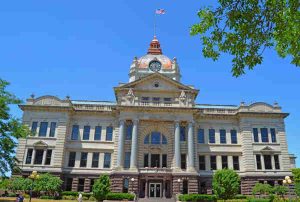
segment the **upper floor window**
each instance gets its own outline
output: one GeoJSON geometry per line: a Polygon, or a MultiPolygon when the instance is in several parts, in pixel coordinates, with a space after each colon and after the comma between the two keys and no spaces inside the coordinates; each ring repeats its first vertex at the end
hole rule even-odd
{"type": "Polygon", "coordinates": [[[42,122],[40,123],[39,136],[42,137],[46,137],[47,134],[48,122],[42,122]]]}
{"type": "Polygon", "coordinates": [[[78,140],[79,138],[79,125],[73,125],[72,130],[71,139],[74,140],[78,140]]]}
{"type": "Polygon", "coordinates": [[[209,129],[209,143],[215,143],[215,130],[213,129],[209,129]]]}
{"type": "Polygon", "coordinates": [[[94,152],[92,158],[92,166],[93,168],[97,168],[99,165],[99,152],[94,152]]]}
{"type": "Polygon", "coordinates": [[[199,156],[199,170],[206,170],[206,169],[205,166],[206,168],[205,161],[205,156],[199,156]]]}
{"type": "Polygon", "coordinates": [[[172,99],[170,98],[164,98],[164,102],[167,103],[171,103],[172,99]]]}
{"type": "Polygon", "coordinates": [[[84,126],[83,133],[83,140],[89,140],[90,132],[90,126],[84,126]]]}
{"type": "Polygon", "coordinates": [[[261,170],[262,169],[261,156],[260,155],[256,155],[256,160],[257,170],[261,170]]]}
{"type": "Polygon", "coordinates": [[[230,131],[231,135],[231,143],[233,144],[237,144],[237,131],[236,130],[232,130],[230,131]]]}
{"type": "Polygon", "coordinates": [[[217,165],[216,156],[210,156],[210,164],[211,170],[216,170],[217,169],[217,165]]]}
{"type": "Polygon", "coordinates": [[[88,153],[86,152],[81,152],[80,167],[86,167],[87,165],[87,161],[88,153]]]}
{"type": "Polygon", "coordinates": [[[226,144],[226,130],[222,129],[220,131],[220,143],[225,144],[226,144]]]}
{"type": "Polygon", "coordinates": [[[70,152],[69,155],[68,167],[74,167],[75,165],[76,156],[76,152],[70,152]]]}
{"type": "Polygon", "coordinates": [[[165,168],[167,167],[167,154],[162,154],[162,167],[165,168]]]}
{"type": "Polygon", "coordinates": [[[144,140],[144,144],[167,144],[167,139],[164,135],[159,132],[152,132],[152,133],[146,136],[144,140]]]}
{"type": "Polygon", "coordinates": [[[32,134],[35,135],[37,131],[38,122],[32,122],[31,129],[32,134]]]}
{"type": "Polygon", "coordinates": [[[235,156],[231,157],[233,158],[233,169],[235,170],[239,170],[240,169],[239,166],[239,156],[235,156]]]}
{"type": "Polygon", "coordinates": [[[160,102],[160,98],[158,97],[153,97],[152,99],[153,103],[159,103],[160,102]]]}
{"type": "Polygon", "coordinates": [[[113,127],[112,126],[108,126],[106,129],[106,141],[112,141],[113,131],[113,127]]]}
{"type": "Polygon", "coordinates": [[[104,163],[103,167],[106,168],[110,168],[111,164],[111,153],[104,153],[104,163]]]}
{"type": "Polygon", "coordinates": [[[224,169],[228,168],[228,157],[226,156],[221,156],[222,164],[222,169],[224,169]]]}
{"type": "Polygon", "coordinates": [[[258,129],[257,128],[253,128],[253,138],[254,142],[259,142],[258,129]]]}
{"type": "Polygon", "coordinates": [[[186,141],[186,127],[184,126],[180,126],[180,141],[186,141]]]}
{"type": "Polygon", "coordinates": [[[181,169],[186,169],[186,162],[187,164],[186,158],[186,154],[181,154],[181,169]]]}
{"type": "Polygon", "coordinates": [[[40,149],[36,149],[38,150],[35,150],[34,164],[36,164],[41,165],[43,161],[43,158],[44,150],[40,149]]]}
{"type": "Polygon", "coordinates": [[[131,140],[132,138],[132,133],[133,125],[131,122],[127,124],[126,127],[126,134],[125,139],[127,140],[131,140]]]}
{"type": "Polygon", "coordinates": [[[125,152],[124,164],[124,168],[129,168],[130,166],[130,160],[131,152],[125,152]]]}
{"type": "Polygon", "coordinates": [[[46,154],[45,165],[50,165],[51,164],[52,150],[47,150],[46,154]]]}
{"type": "Polygon", "coordinates": [[[266,128],[262,128],[260,129],[261,131],[261,141],[264,142],[269,142],[268,133],[268,129],[266,128]]]}
{"type": "Polygon", "coordinates": [[[56,122],[51,122],[50,125],[50,130],[49,137],[54,137],[55,136],[56,126],[56,122]]]}
{"type": "Polygon", "coordinates": [[[100,126],[96,126],[95,129],[94,140],[101,140],[101,135],[102,127],[100,126]]]}
{"type": "Polygon", "coordinates": [[[263,156],[264,158],[265,169],[272,169],[271,155],[265,155],[263,156]]]}
{"type": "Polygon", "coordinates": [[[198,129],[198,143],[205,143],[204,133],[204,129],[198,129]]]}
{"type": "Polygon", "coordinates": [[[149,97],[142,97],[142,102],[147,103],[149,102],[149,97]]]}
{"type": "Polygon", "coordinates": [[[275,128],[271,128],[270,130],[272,143],[276,143],[277,141],[276,137],[276,133],[275,128]]]}
{"type": "Polygon", "coordinates": [[[274,155],[275,169],[280,169],[279,156],[278,155],[274,155]]]}
{"type": "Polygon", "coordinates": [[[32,159],[33,149],[28,149],[27,152],[26,161],[25,159],[25,164],[31,164],[32,159]]]}

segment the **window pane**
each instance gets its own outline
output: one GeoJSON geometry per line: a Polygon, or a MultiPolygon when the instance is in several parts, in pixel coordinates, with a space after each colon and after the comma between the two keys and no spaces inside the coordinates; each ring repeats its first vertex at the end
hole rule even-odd
{"type": "Polygon", "coordinates": [[[104,156],[104,166],[102,167],[106,168],[110,168],[111,160],[111,153],[105,153],[104,156]]]}
{"type": "Polygon", "coordinates": [[[256,157],[257,169],[260,170],[262,169],[261,160],[261,156],[260,155],[256,155],[256,157]]]}
{"type": "Polygon", "coordinates": [[[205,143],[204,134],[204,129],[198,129],[198,143],[205,143]]]}
{"type": "Polygon", "coordinates": [[[167,140],[165,136],[163,134],[162,136],[162,144],[167,144],[167,140]]]}
{"type": "Polygon", "coordinates": [[[106,141],[112,141],[113,129],[113,128],[114,127],[110,126],[106,128],[106,141]]]}
{"type": "Polygon", "coordinates": [[[222,161],[222,169],[228,168],[228,157],[227,156],[223,156],[221,157],[222,161]]]}
{"type": "Polygon", "coordinates": [[[99,152],[95,152],[93,153],[92,162],[92,166],[93,168],[97,168],[99,164],[99,152]]]}
{"type": "Polygon", "coordinates": [[[231,143],[233,144],[237,144],[237,131],[235,130],[231,130],[231,143]]]}
{"type": "Polygon", "coordinates": [[[261,138],[262,142],[269,142],[268,135],[268,129],[266,128],[261,128],[261,138]]]}
{"type": "Polygon", "coordinates": [[[79,125],[73,125],[72,129],[72,133],[71,138],[73,140],[78,140],[79,136],[79,125]]]}
{"type": "Polygon", "coordinates": [[[258,129],[257,128],[253,128],[253,138],[254,142],[259,142],[258,131],[258,129]]]}
{"type": "Polygon", "coordinates": [[[27,155],[26,159],[25,164],[31,164],[32,158],[33,149],[28,149],[27,151],[27,155]]]}
{"type": "Polygon", "coordinates": [[[181,154],[181,169],[186,169],[186,154],[181,154]]]}
{"type": "Polygon", "coordinates": [[[47,134],[48,122],[42,122],[40,123],[39,136],[42,137],[46,137],[47,134]]]}
{"type": "Polygon", "coordinates": [[[149,155],[148,154],[144,154],[144,167],[149,167],[149,162],[148,164],[149,160],[149,155]]]}
{"type": "Polygon", "coordinates": [[[180,141],[186,141],[186,127],[184,126],[180,126],[180,141]]]}
{"type": "Polygon", "coordinates": [[[46,156],[45,165],[50,165],[51,164],[52,150],[47,150],[46,156]]]}
{"type": "Polygon", "coordinates": [[[220,131],[220,143],[225,144],[226,144],[226,130],[222,129],[220,131]]]}
{"type": "Polygon", "coordinates": [[[183,180],[183,183],[182,194],[188,194],[188,180],[183,180]]]}
{"type": "Polygon", "coordinates": [[[147,135],[144,140],[144,144],[149,144],[149,135],[147,135]]]}
{"type": "Polygon", "coordinates": [[[125,193],[128,193],[129,189],[129,179],[127,178],[126,177],[123,181],[123,191],[121,192],[125,193]]]}
{"type": "Polygon", "coordinates": [[[90,126],[84,126],[83,135],[83,140],[89,140],[90,130],[90,126]]]}
{"type": "Polygon", "coordinates": [[[51,122],[50,127],[50,134],[49,135],[50,137],[54,137],[55,136],[56,126],[56,122],[51,122]]]}
{"type": "Polygon", "coordinates": [[[239,156],[233,156],[233,169],[235,170],[239,170],[239,156]]]}
{"type": "Polygon", "coordinates": [[[209,143],[215,143],[215,130],[213,129],[209,129],[209,143]]]}
{"type": "Polygon", "coordinates": [[[94,140],[101,140],[101,135],[102,127],[100,126],[96,126],[95,129],[94,140]]]}
{"type": "Polygon", "coordinates": [[[216,156],[210,156],[210,165],[211,163],[210,167],[211,165],[211,170],[216,170],[217,169],[216,160],[216,156]]]}
{"type": "Polygon", "coordinates": [[[32,122],[31,130],[32,134],[36,135],[37,128],[38,124],[38,122],[32,122]]]}
{"type": "Polygon", "coordinates": [[[265,169],[272,169],[271,156],[269,155],[264,155],[264,159],[265,169]]]}
{"type": "Polygon", "coordinates": [[[68,166],[70,167],[74,167],[75,166],[76,152],[70,152],[69,155],[69,159],[68,166]]]}
{"type": "Polygon", "coordinates": [[[79,179],[78,182],[78,190],[79,192],[83,192],[84,190],[84,185],[85,179],[79,179]]]}
{"type": "Polygon", "coordinates": [[[66,187],[66,191],[71,191],[72,189],[72,185],[73,179],[71,178],[67,178],[66,187]]]}
{"type": "Polygon", "coordinates": [[[276,132],[274,128],[272,128],[270,129],[272,142],[275,143],[277,141],[276,138],[276,132]]]}
{"type": "Polygon", "coordinates": [[[40,164],[38,165],[42,164],[43,158],[43,156],[44,150],[38,150],[40,149],[36,150],[35,155],[34,164],[40,164]]]}
{"type": "Polygon", "coordinates": [[[274,155],[275,167],[275,169],[280,169],[279,156],[278,155],[274,155]]]}
{"type": "Polygon", "coordinates": [[[155,167],[159,168],[160,166],[160,155],[158,154],[151,154],[151,167],[155,167]]]}
{"type": "Polygon", "coordinates": [[[81,152],[81,158],[80,163],[80,167],[86,167],[87,165],[87,157],[88,153],[86,152],[81,152]]]}
{"type": "Polygon", "coordinates": [[[130,166],[130,158],[131,152],[125,152],[124,167],[125,168],[129,168],[130,166]]]}
{"type": "Polygon", "coordinates": [[[132,134],[133,124],[132,123],[128,123],[127,126],[125,139],[127,140],[131,140],[132,138],[132,134]]]}
{"type": "Polygon", "coordinates": [[[151,144],[160,144],[161,142],[161,134],[158,132],[152,132],[151,135],[151,144]]]}
{"type": "Polygon", "coordinates": [[[167,165],[167,154],[163,154],[162,157],[162,167],[164,168],[165,167],[166,169],[167,165]]]}
{"type": "Polygon", "coordinates": [[[199,170],[206,170],[205,165],[205,156],[199,156],[199,170]]]}

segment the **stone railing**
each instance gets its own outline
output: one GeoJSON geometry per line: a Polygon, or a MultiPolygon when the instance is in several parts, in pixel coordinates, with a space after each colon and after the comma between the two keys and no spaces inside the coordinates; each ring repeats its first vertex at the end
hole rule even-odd
{"type": "Polygon", "coordinates": [[[172,169],[170,168],[164,168],[166,167],[162,168],[158,168],[154,167],[155,168],[151,167],[146,167],[144,168],[139,168],[139,171],[142,173],[168,173],[172,172],[172,169]]]}
{"type": "Polygon", "coordinates": [[[234,109],[220,109],[211,108],[207,109],[200,109],[200,113],[201,112],[205,114],[223,114],[232,115],[236,113],[237,113],[238,110],[234,109]]]}
{"type": "Polygon", "coordinates": [[[114,106],[104,105],[96,105],[80,104],[73,104],[74,109],[76,110],[91,111],[112,111],[113,107],[114,106]]]}

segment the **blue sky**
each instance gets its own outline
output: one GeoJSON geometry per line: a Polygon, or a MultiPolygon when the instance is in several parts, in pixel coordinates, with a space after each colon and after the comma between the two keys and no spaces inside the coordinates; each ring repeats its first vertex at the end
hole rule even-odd
{"type": "MultiPolygon", "coordinates": [[[[238,104],[242,101],[249,103],[257,101],[263,101],[272,104],[276,101],[282,106],[284,112],[289,112],[290,116],[285,120],[290,153],[300,156],[299,132],[298,132],[300,117],[299,93],[300,85],[300,69],[290,64],[290,59],[280,59],[275,52],[271,50],[265,51],[263,64],[256,67],[254,71],[247,71],[247,74],[237,78],[232,77],[231,72],[230,56],[224,55],[216,62],[204,58],[201,54],[201,45],[198,37],[191,37],[188,32],[192,24],[198,22],[197,11],[201,6],[215,5],[216,1],[183,1],[159,0],[143,1],[139,0],[131,1],[120,0],[108,1],[63,1],[59,0],[43,1],[31,1],[2,1],[0,8],[0,77],[10,82],[9,90],[25,101],[33,92],[36,96],[48,94],[55,95],[64,98],[67,94],[73,99],[102,100],[115,100],[112,87],[117,86],[119,82],[128,82],[129,66],[135,56],[141,56],[145,54],[153,35],[153,27],[154,11],[157,7],[166,9],[167,13],[157,18],[157,35],[164,53],[171,58],[177,57],[181,70],[183,83],[195,85],[200,91],[197,101],[198,103],[221,104],[238,104]]],[[[12,107],[12,114],[21,118],[21,111],[16,107],[12,107]]],[[[296,165],[300,166],[299,158],[296,165]]]]}

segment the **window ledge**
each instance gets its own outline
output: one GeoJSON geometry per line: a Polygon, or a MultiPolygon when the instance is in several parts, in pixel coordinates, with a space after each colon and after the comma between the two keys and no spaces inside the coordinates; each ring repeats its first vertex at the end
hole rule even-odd
{"type": "Polygon", "coordinates": [[[199,145],[216,146],[241,146],[241,144],[232,144],[230,143],[226,144],[212,143],[196,143],[199,145]]]}
{"type": "Polygon", "coordinates": [[[71,140],[69,139],[68,141],[72,142],[87,143],[99,143],[110,144],[115,142],[113,141],[109,141],[95,140],[71,140]]]}
{"type": "Polygon", "coordinates": [[[267,143],[261,142],[254,142],[251,144],[256,145],[280,145],[280,143],[276,142],[278,143],[271,143],[265,142],[267,143]]]}
{"type": "Polygon", "coordinates": [[[57,140],[57,138],[55,137],[45,137],[41,136],[43,137],[37,136],[29,136],[26,138],[31,139],[42,139],[53,140],[57,140]]]}

